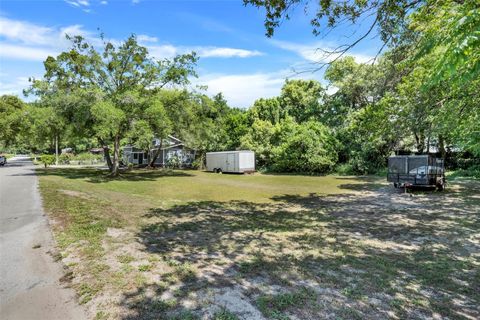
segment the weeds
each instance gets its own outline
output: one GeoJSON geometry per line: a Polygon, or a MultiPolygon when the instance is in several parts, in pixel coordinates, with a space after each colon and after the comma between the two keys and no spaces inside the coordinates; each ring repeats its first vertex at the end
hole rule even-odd
{"type": "Polygon", "coordinates": [[[229,311],[225,308],[222,308],[220,311],[216,312],[213,316],[213,320],[239,320],[239,319],[236,315],[229,311]]]}
{"type": "Polygon", "coordinates": [[[138,266],[138,271],[143,272],[151,271],[153,267],[153,265],[149,264],[145,264],[138,266]]]}
{"type": "Polygon", "coordinates": [[[257,305],[262,313],[266,316],[270,318],[283,320],[290,318],[284,313],[288,310],[294,308],[303,308],[308,302],[312,302],[316,299],[316,295],[314,291],[310,289],[306,288],[302,288],[291,292],[274,295],[263,295],[257,299],[257,305]]]}

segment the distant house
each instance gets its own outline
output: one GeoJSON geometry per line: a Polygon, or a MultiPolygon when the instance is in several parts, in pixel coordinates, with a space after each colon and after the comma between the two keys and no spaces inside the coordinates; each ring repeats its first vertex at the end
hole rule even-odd
{"type": "MultiPolygon", "coordinates": [[[[195,150],[185,146],[185,144],[179,139],[173,136],[169,135],[163,142],[161,151],[154,164],[160,166],[165,166],[175,162],[181,167],[190,167],[195,158],[195,150]]],[[[125,163],[131,163],[137,165],[148,165],[148,154],[143,150],[132,145],[128,145],[123,148],[123,159],[125,163]]],[[[154,154],[160,146],[160,140],[155,138],[152,144],[153,149],[149,150],[152,158],[154,154]]]]}

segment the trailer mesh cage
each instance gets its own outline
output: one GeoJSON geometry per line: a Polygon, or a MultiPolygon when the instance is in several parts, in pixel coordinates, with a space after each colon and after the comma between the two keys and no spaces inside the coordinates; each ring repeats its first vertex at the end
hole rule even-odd
{"type": "Polygon", "coordinates": [[[418,156],[393,156],[388,159],[388,168],[387,181],[392,182],[397,184],[425,186],[433,186],[438,185],[440,179],[444,179],[444,160],[428,155],[422,155],[418,156]]]}

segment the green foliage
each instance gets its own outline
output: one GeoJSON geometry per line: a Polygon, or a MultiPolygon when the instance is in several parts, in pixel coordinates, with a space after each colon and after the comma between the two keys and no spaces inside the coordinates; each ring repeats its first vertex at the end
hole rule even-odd
{"type": "Polygon", "coordinates": [[[213,316],[213,320],[239,320],[239,318],[234,314],[225,308],[222,309],[214,314],[213,316]]]}
{"type": "Polygon", "coordinates": [[[167,167],[173,169],[175,169],[180,168],[181,164],[181,160],[180,158],[176,156],[171,156],[167,161],[167,167]]]}
{"type": "Polygon", "coordinates": [[[480,9],[476,0],[468,0],[460,2],[451,0],[445,1],[436,1],[422,7],[412,15],[411,28],[419,33],[417,59],[432,55],[437,57],[428,70],[429,78],[428,86],[439,84],[444,81],[449,81],[450,85],[463,86],[480,76],[480,35],[480,9]]]}
{"type": "MultiPolygon", "coordinates": [[[[121,144],[132,144],[146,152],[152,165],[158,154],[150,152],[154,138],[162,141],[171,134],[184,141],[186,145],[196,150],[195,168],[202,168],[207,151],[250,149],[256,153],[257,169],[283,172],[325,173],[334,169],[342,174],[358,174],[375,173],[385,167],[387,157],[399,149],[425,153],[436,147],[442,156],[461,150],[480,158],[480,50],[480,12],[475,0],[409,1],[370,2],[363,1],[320,2],[311,23],[316,33],[322,18],[327,18],[326,28],[336,27],[341,20],[355,22],[369,12],[375,15],[369,33],[376,28],[389,49],[373,63],[360,63],[345,54],[350,46],[339,46],[325,72],[326,87],[316,80],[287,80],[278,96],[258,99],[249,110],[231,108],[221,93],[211,97],[200,91],[190,91],[184,88],[164,89],[168,85],[185,85],[195,73],[196,55],[192,53],[161,61],[154,61],[133,35],[118,45],[105,40],[99,52],[81,36],[71,36],[72,49],[45,60],[45,78],[34,81],[30,92],[38,95],[38,102],[27,104],[15,97],[3,96],[0,101],[2,135],[0,144],[5,147],[53,153],[55,140],[63,147],[75,146],[75,151],[84,151],[91,147],[110,146],[113,158],[112,172],[118,168],[121,144]],[[328,94],[326,88],[336,88],[336,93],[328,94]]],[[[265,25],[269,36],[293,6],[304,2],[297,0],[268,1],[245,0],[244,3],[267,9],[265,25]]],[[[167,165],[178,168],[180,160],[173,157],[167,165]]],[[[70,160],[62,156],[62,163],[70,160]]]]}
{"type": "Polygon", "coordinates": [[[283,320],[290,319],[285,313],[288,309],[293,308],[302,308],[306,303],[314,301],[316,299],[316,295],[314,291],[308,288],[302,288],[291,292],[274,295],[264,295],[260,296],[257,300],[257,304],[261,312],[266,316],[273,319],[279,319],[283,320]]]}
{"type": "Polygon", "coordinates": [[[103,161],[103,155],[88,153],[90,152],[86,152],[84,153],[80,153],[74,156],[71,160],[72,161],[76,161],[80,163],[80,164],[85,163],[90,163],[103,161]]]}
{"type": "Polygon", "coordinates": [[[474,165],[465,169],[459,169],[455,171],[449,175],[449,178],[463,178],[461,177],[480,179],[480,165],[474,165]]]}
{"type": "Polygon", "coordinates": [[[42,163],[46,169],[49,165],[51,165],[55,163],[55,157],[54,155],[44,154],[45,155],[41,155],[39,159],[40,163],[42,163]]]}
{"type": "Polygon", "coordinates": [[[91,111],[92,115],[95,120],[94,130],[101,139],[108,139],[113,136],[117,135],[118,136],[121,126],[123,126],[128,119],[126,113],[112,101],[104,100],[103,101],[99,101],[91,107],[91,111]]]}
{"type": "Polygon", "coordinates": [[[278,129],[282,137],[278,146],[274,151],[274,159],[272,167],[275,171],[284,172],[300,172],[325,173],[331,170],[337,161],[337,142],[328,128],[317,122],[313,121],[309,121],[302,124],[296,124],[292,125],[283,123],[278,129]]]}
{"type": "Polygon", "coordinates": [[[308,1],[296,0],[243,0],[245,5],[251,5],[264,10],[265,14],[264,26],[268,37],[273,36],[274,32],[281,24],[285,20],[289,19],[292,11],[299,6],[304,6],[303,11],[307,15],[311,25],[313,34],[317,36],[321,35],[325,37],[331,29],[341,26],[346,22],[354,24],[359,21],[368,21],[367,19],[374,15],[376,19],[371,19],[369,28],[354,39],[351,44],[346,44],[337,50],[339,52],[345,52],[345,47],[349,48],[353,46],[358,42],[367,37],[374,27],[378,27],[378,32],[381,39],[385,42],[393,45],[401,41],[398,31],[403,31],[406,25],[406,21],[410,11],[422,4],[430,2],[419,0],[373,1],[350,1],[346,0],[334,1],[319,1],[317,5],[313,7],[313,11],[308,1]]]}
{"type": "Polygon", "coordinates": [[[351,163],[341,163],[343,164],[338,164],[335,168],[334,173],[343,176],[351,175],[355,175],[356,173],[351,163]]]}
{"type": "Polygon", "coordinates": [[[204,163],[204,159],[200,157],[197,157],[192,163],[192,169],[204,169],[205,165],[204,163]]]}
{"type": "Polygon", "coordinates": [[[161,134],[169,128],[160,113],[156,117],[151,114],[159,112],[159,104],[149,99],[161,88],[168,84],[185,85],[189,83],[188,76],[195,76],[194,67],[197,60],[195,53],[187,54],[159,61],[155,61],[150,57],[146,48],[138,44],[137,37],[134,34],[118,45],[104,40],[101,52],[80,36],[66,36],[72,43],[71,50],[63,52],[55,58],[49,56],[44,63],[46,71],[43,80],[35,80],[29,92],[37,95],[46,100],[63,95],[65,99],[56,103],[55,108],[69,118],[70,122],[83,131],[97,138],[102,145],[113,144],[113,163],[110,168],[114,175],[118,174],[120,141],[128,135],[135,122],[143,120],[141,129],[137,128],[135,137],[143,140],[153,133],[161,134]],[[146,123],[151,127],[145,132],[146,123]]]}
{"type": "Polygon", "coordinates": [[[0,97],[0,128],[1,132],[0,139],[0,143],[6,147],[19,144],[22,131],[26,129],[23,121],[26,110],[26,106],[21,99],[15,96],[5,95],[0,97]]]}
{"type": "Polygon", "coordinates": [[[324,98],[325,91],[319,82],[314,80],[287,80],[282,88],[280,97],[279,97],[281,108],[298,122],[303,122],[318,116],[321,108],[321,103],[324,98]]]}
{"type": "Polygon", "coordinates": [[[127,136],[132,143],[132,144],[148,153],[152,147],[152,141],[157,137],[151,127],[149,123],[145,120],[138,120],[133,123],[132,128],[127,134],[127,136]]]}
{"type": "Polygon", "coordinates": [[[72,159],[74,159],[75,155],[71,153],[64,153],[59,155],[59,163],[62,164],[69,164],[72,159]]]}
{"type": "Polygon", "coordinates": [[[275,126],[271,123],[267,121],[257,119],[252,125],[250,129],[246,135],[241,138],[241,149],[251,150],[255,152],[258,167],[263,167],[268,166],[272,163],[273,151],[273,139],[276,131],[275,126]]]}
{"type": "Polygon", "coordinates": [[[253,106],[249,110],[249,115],[252,121],[256,119],[262,120],[264,121],[268,121],[273,124],[276,124],[280,122],[280,120],[284,119],[286,115],[286,110],[282,106],[280,102],[279,98],[269,98],[267,99],[261,98],[256,100],[253,106]]]}

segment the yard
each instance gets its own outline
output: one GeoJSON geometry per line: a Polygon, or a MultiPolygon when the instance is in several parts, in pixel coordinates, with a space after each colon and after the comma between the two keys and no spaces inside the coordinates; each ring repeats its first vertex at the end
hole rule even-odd
{"type": "Polygon", "coordinates": [[[62,281],[76,289],[80,303],[86,305],[92,318],[101,319],[421,319],[429,318],[476,319],[480,317],[480,187],[479,181],[457,180],[451,183],[445,192],[417,192],[412,196],[393,189],[382,177],[320,177],[277,175],[219,175],[195,171],[132,171],[113,181],[94,169],[39,169],[41,194],[59,247],[58,257],[67,267],[62,281]]]}

